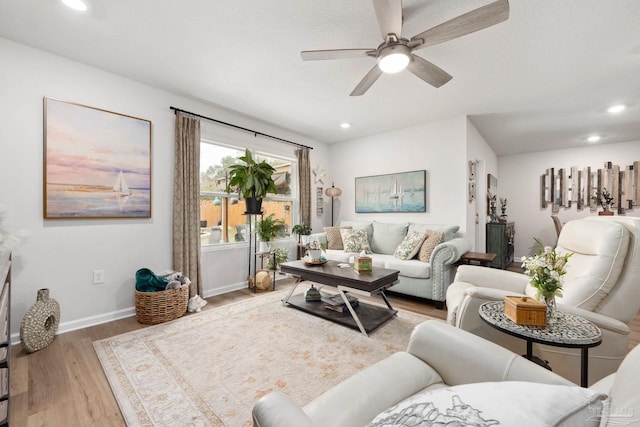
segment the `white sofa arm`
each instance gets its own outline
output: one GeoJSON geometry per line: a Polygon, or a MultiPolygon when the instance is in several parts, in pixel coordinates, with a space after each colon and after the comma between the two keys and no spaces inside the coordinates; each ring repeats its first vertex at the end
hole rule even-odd
{"type": "Polygon", "coordinates": [[[453,282],[464,282],[469,283],[477,287],[481,287],[499,289],[519,294],[524,294],[528,283],[531,279],[527,275],[510,271],[469,265],[459,266],[453,282]]]}
{"type": "Polygon", "coordinates": [[[300,406],[295,403],[291,398],[282,392],[277,391],[268,394],[264,396],[255,403],[252,411],[253,423],[254,427],[316,427],[300,406]]]}
{"type": "Polygon", "coordinates": [[[551,384],[576,385],[571,382],[502,347],[463,330],[459,329],[436,320],[431,320],[422,323],[415,328],[411,336],[407,351],[422,360],[433,368],[442,378],[447,385],[455,385],[481,382],[502,381],[528,381],[551,384]]]}
{"type": "Polygon", "coordinates": [[[614,318],[597,313],[575,307],[562,304],[558,304],[558,310],[564,312],[580,316],[590,321],[600,328],[604,332],[611,332],[622,335],[627,335],[630,333],[630,329],[628,325],[614,318]]]}
{"type": "Polygon", "coordinates": [[[446,296],[447,288],[452,281],[452,277],[454,269],[451,266],[458,261],[461,255],[470,249],[471,243],[465,239],[461,238],[455,238],[439,244],[434,249],[430,257],[431,275],[431,299],[435,301],[444,301],[446,296]]]}
{"type": "Polygon", "coordinates": [[[458,261],[463,254],[471,249],[471,243],[466,239],[458,237],[439,244],[435,247],[431,255],[430,262],[433,266],[434,263],[441,263],[444,265],[450,265],[458,261]]]}

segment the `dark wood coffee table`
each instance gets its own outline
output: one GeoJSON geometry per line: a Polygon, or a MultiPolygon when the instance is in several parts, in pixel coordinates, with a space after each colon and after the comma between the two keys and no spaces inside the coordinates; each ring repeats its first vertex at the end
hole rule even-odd
{"type": "Polygon", "coordinates": [[[358,330],[366,336],[371,332],[395,316],[397,312],[392,306],[384,294],[384,290],[392,286],[398,278],[399,271],[374,267],[371,273],[360,274],[354,271],[353,265],[342,268],[337,261],[328,261],[324,264],[318,265],[309,265],[301,260],[280,264],[281,272],[295,276],[297,281],[281,304],[288,305],[306,312],[358,330]],[[303,294],[293,295],[299,283],[306,280],[334,287],[338,290],[350,313],[342,313],[324,308],[321,301],[306,302],[303,294]],[[346,293],[356,294],[368,296],[380,295],[386,304],[386,308],[361,302],[354,309],[348,302],[346,293]]]}

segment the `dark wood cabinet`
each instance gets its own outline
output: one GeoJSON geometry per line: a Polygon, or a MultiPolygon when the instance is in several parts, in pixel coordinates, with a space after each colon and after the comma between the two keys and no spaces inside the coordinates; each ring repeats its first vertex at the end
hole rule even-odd
{"type": "Polygon", "coordinates": [[[490,267],[504,269],[510,265],[514,259],[514,246],[515,222],[492,222],[486,224],[486,253],[496,253],[496,259],[489,264],[490,267]]]}

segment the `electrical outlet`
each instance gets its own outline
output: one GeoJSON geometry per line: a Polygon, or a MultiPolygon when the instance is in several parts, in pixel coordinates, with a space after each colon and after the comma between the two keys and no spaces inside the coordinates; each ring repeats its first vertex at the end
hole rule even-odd
{"type": "Polygon", "coordinates": [[[100,284],[104,283],[105,275],[105,274],[104,270],[94,270],[93,275],[93,284],[100,284]]]}

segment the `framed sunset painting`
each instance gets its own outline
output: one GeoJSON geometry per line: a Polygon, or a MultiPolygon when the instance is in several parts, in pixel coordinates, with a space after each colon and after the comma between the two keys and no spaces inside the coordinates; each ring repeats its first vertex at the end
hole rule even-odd
{"type": "Polygon", "coordinates": [[[96,218],[151,218],[151,121],[74,103],[44,97],[44,219],[96,218]]]}

